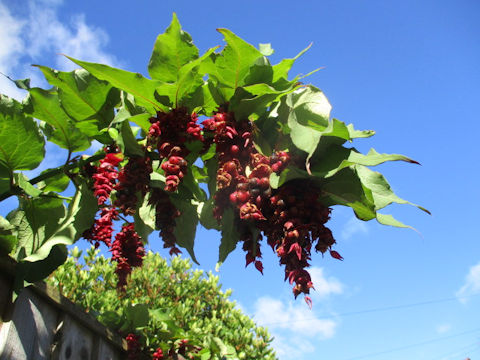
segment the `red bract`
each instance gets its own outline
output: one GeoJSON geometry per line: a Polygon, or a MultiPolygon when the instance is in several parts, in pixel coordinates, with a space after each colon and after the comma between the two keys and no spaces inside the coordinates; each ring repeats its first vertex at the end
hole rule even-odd
{"type": "Polygon", "coordinates": [[[137,194],[145,195],[149,189],[150,175],[152,171],[151,160],[147,157],[131,157],[125,167],[123,167],[118,176],[118,182],[114,189],[117,191],[116,198],[114,205],[121,209],[122,212],[127,215],[135,213],[135,209],[138,201],[137,194]]]}
{"type": "Polygon", "coordinates": [[[168,160],[162,164],[162,169],[165,173],[166,179],[166,183],[165,190],[171,192],[176,191],[180,183],[186,172],[186,167],[187,163],[184,159],[190,152],[186,146],[186,143],[197,141],[204,141],[203,132],[201,126],[197,123],[198,117],[196,113],[189,114],[185,108],[173,109],[167,113],[158,111],[155,117],[150,118],[151,125],[147,139],[147,143],[150,149],[157,149],[161,160],[166,158],[168,160]],[[182,164],[177,164],[172,161],[173,156],[182,159],[182,164]]]}
{"type": "Polygon", "coordinates": [[[176,246],[176,238],[174,232],[176,224],[175,219],[181,215],[180,212],[171,201],[167,192],[157,188],[154,188],[150,194],[149,204],[155,206],[155,216],[156,228],[160,230],[160,235],[164,242],[164,248],[170,248],[170,255],[182,253],[176,246]]]}
{"type": "Polygon", "coordinates": [[[116,168],[121,161],[123,157],[121,154],[113,153],[107,153],[104,158],[100,160],[100,166],[96,167],[96,172],[92,177],[94,180],[94,195],[98,200],[98,205],[103,205],[108,199],[112,190],[113,190],[118,176],[118,171],[116,168]]]}
{"type": "Polygon", "coordinates": [[[104,243],[107,247],[111,247],[111,242],[113,230],[113,220],[118,220],[118,213],[116,209],[112,207],[106,207],[101,209],[100,218],[95,221],[91,228],[83,233],[83,237],[93,243],[97,249],[100,244],[100,242],[104,243]]]}
{"type": "Polygon", "coordinates": [[[142,265],[143,259],[145,253],[141,239],[135,231],[134,224],[123,224],[121,231],[115,236],[115,240],[112,245],[110,250],[112,253],[112,260],[117,262],[117,267],[115,271],[118,277],[117,288],[122,289],[125,287],[127,278],[131,272],[133,267],[138,267],[142,265]]]}
{"type": "Polygon", "coordinates": [[[162,170],[164,170],[166,177],[166,183],[165,190],[171,192],[176,191],[180,182],[187,170],[187,161],[183,158],[179,156],[170,156],[167,161],[163,162],[161,166],[162,170]]]}

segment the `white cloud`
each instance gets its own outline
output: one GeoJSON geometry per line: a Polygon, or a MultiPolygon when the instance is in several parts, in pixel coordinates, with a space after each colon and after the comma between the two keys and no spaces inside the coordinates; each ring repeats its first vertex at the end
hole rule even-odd
{"type": "Polygon", "coordinates": [[[456,296],[459,297],[459,300],[464,303],[468,300],[464,297],[466,297],[480,293],[480,263],[471,267],[466,277],[464,285],[457,291],[456,296]]]}
{"type": "Polygon", "coordinates": [[[368,233],[368,228],[365,222],[361,221],[354,217],[351,217],[343,227],[341,233],[341,237],[345,240],[352,238],[354,235],[359,234],[364,234],[368,233]]]}
{"type": "MultiPolygon", "coordinates": [[[[102,50],[108,42],[108,36],[104,30],[88,25],[83,14],[77,14],[66,23],[61,22],[58,15],[58,8],[62,5],[62,0],[32,0],[27,3],[26,10],[27,14],[22,16],[13,13],[0,1],[0,55],[0,71],[14,79],[27,77],[32,78],[32,86],[45,86],[40,72],[30,67],[31,63],[46,63],[45,59],[55,63],[57,68],[64,70],[70,70],[78,66],[58,54],[63,53],[84,60],[105,63],[118,67],[118,62],[114,56],[102,50]]],[[[20,99],[24,96],[24,92],[16,88],[14,84],[3,76],[0,76],[0,84],[1,92],[10,96],[20,99]]]]}
{"type": "Polygon", "coordinates": [[[436,327],[436,330],[438,334],[443,334],[447,332],[451,329],[451,325],[449,324],[441,324],[436,327]]]}
{"type": "Polygon", "coordinates": [[[324,297],[328,296],[332,294],[339,294],[343,293],[344,287],[342,283],[338,279],[331,277],[326,278],[324,273],[324,269],[319,267],[312,267],[307,269],[310,274],[316,291],[311,294],[317,295],[320,297],[324,297]]]}
{"type": "Polygon", "coordinates": [[[333,337],[338,323],[332,319],[322,319],[317,317],[313,310],[310,310],[306,304],[302,301],[294,301],[284,302],[267,296],[258,299],[255,304],[254,319],[259,326],[266,326],[274,337],[273,345],[280,359],[300,359],[302,355],[314,351],[315,347],[312,342],[333,337]]]}

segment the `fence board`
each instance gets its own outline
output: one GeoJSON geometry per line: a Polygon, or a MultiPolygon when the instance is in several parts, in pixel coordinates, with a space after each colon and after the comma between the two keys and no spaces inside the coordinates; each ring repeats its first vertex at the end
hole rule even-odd
{"type": "Polygon", "coordinates": [[[24,289],[11,305],[12,280],[15,272],[15,264],[10,261],[0,261],[0,360],[41,360],[45,359],[68,360],[117,360],[126,358],[125,350],[127,345],[122,338],[105,327],[90,315],[64,297],[55,289],[42,283],[37,284],[24,289]]]}
{"type": "Polygon", "coordinates": [[[80,325],[70,316],[66,315],[63,320],[63,324],[60,330],[62,334],[59,347],[59,355],[58,360],[79,360],[92,359],[93,347],[93,335],[87,329],[80,325]]]}
{"type": "Polygon", "coordinates": [[[43,301],[29,289],[24,289],[16,301],[11,320],[6,327],[2,327],[0,344],[4,344],[0,360],[15,359],[28,359],[37,360],[50,358],[50,348],[53,337],[58,315],[54,308],[43,301]]]}
{"type": "Polygon", "coordinates": [[[96,358],[98,360],[116,360],[121,359],[120,353],[117,351],[115,349],[112,345],[103,340],[99,340],[98,350],[98,354],[96,358]]]}

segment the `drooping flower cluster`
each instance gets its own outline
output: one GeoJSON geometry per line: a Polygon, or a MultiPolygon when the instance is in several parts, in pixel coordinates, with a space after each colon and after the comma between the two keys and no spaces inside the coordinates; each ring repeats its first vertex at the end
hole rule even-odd
{"type": "Polygon", "coordinates": [[[114,188],[118,175],[118,171],[116,168],[121,161],[123,160],[121,154],[114,152],[107,152],[104,158],[100,160],[100,166],[97,167],[95,173],[92,177],[94,180],[94,196],[97,197],[99,206],[103,205],[109,198],[111,193],[114,188]]]}
{"type": "Polygon", "coordinates": [[[117,190],[116,198],[114,205],[119,208],[126,215],[130,215],[134,213],[138,200],[137,193],[140,193],[143,197],[148,192],[150,179],[150,174],[152,171],[151,161],[149,157],[130,157],[129,161],[122,169],[118,175],[118,182],[115,187],[116,192],[117,190]]]}
{"type": "Polygon", "coordinates": [[[110,207],[103,207],[100,211],[100,216],[98,220],[97,218],[91,228],[84,232],[83,237],[88,240],[94,244],[97,249],[100,245],[100,243],[104,243],[109,249],[111,245],[112,236],[113,232],[113,221],[118,219],[118,212],[116,208],[110,207]]]}
{"type": "Polygon", "coordinates": [[[151,125],[149,130],[147,143],[153,149],[157,150],[161,160],[167,159],[162,165],[166,178],[165,190],[171,192],[176,191],[181,181],[185,174],[187,163],[185,158],[190,152],[186,146],[186,143],[204,140],[201,126],[197,123],[198,117],[195,113],[189,114],[185,108],[174,109],[169,112],[163,112],[159,111],[156,116],[150,118],[151,125]]]}
{"type": "Polygon", "coordinates": [[[97,199],[98,206],[101,206],[100,213],[100,217],[96,219],[92,227],[83,233],[83,237],[93,243],[98,248],[101,242],[110,247],[112,238],[113,228],[113,221],[118,219],[118,213],[115,208],[108,204],[111,192],[115,187],[118,176],[118,170],[117,168],[123,157],[116,147],[108,147],[104,149],[106,153],[104,158],[100,160],[100,166],[89,166],[88,170],[91,174],[93,181],[93,185],[94,195],[97,199]]]}
{"type": "Polygon", "coordinates": [[[305,269],[310,266],[311,252],[312,246],[317,251],[324,253],[334,245],[335,241],[330,230],[325,225],[330,217],[331,209],[321,204],[318,200],[321,190],[305,179],[293,181],[285,184],[275,191],[270,200],[270,208],[272,212],[263,226],[263,230],[269,244],[276,252],[280,259],[280,263],[285,266],[285,278],[289,280],[290,284],[294,283],[293,292],[296,298],[300,293],[308,294],[313,285],[309,274],[305,269]]]}
{"type": "MultiPolygon", "coordinates": [[[[205,134],[210,134],[215,144],[219,162],[217,174],[217,191],[214,196],[215,202],[214,215],[219,222],[227,208],[233,208],[236,215],[235,225],[243,243],[243,249],[246,253],[246,266],[253,262],[256,269],[263,273],[262,255],[260,245],[262,234],[266,236],[269,244],[276,252],[285,268],[286,278],[294,285],[293,291],[296,298],[300,293],[308,294],[313,285],[309,273],[305,270],[309,265],[312,244],[316,242],[316,250],[324,253],[335,243],[330,230],[323,225],[329,220],[330,209],[322,205],[319,201],[320,190],[315,188],[307,181],[290,182],[274,190],[270,185],[270,176],[273,172],[278,174],[284,170],[291,160],[289,152],[279,151],[269,156],[261,155],[254,147],[250,121],[236,121],[231,113],[219,112],[203,122],[205,134]]],[[[342,259],[337,252],[331,251],[333,258],[342,259]]],[[[306,296],[307,303],[312,300],[306,296]]]]}
{"type": "Polygon", "coordinates": [[[164,242],[164,248],[170,248],[170,255],[182,253],[176,246],[176,238],[174,233],[175,225],[176,227],[175,218],[180,217],[180,212],[171,201],[167,192],[157,188],[153,188],[150,194],[149,204],[155,206],[155,212],[156,228],[160,230],[160,235],[164,242]]]}
{"type": "Polygon", "coordinates": [[[83,237],[98,246],[103,243],[112,251],[112,260],[117,262],[116,273],[118,277],[117,287],[122,290],[126,284],[127,277],[131,272],[133,267],[140,266],[144,255],[143,243],[131,224],[124,225],[116,235],[112,244],[113,226],[115,220],[119,220],[119,209],[123,214],[130,215],[134,213],[137,201],[136,193],[140,192],[143,196],[148,191],[149,175],[152,170],[149,157],[143,158],[139,157],[131,158],[119,173],[117,168],[124,157],[116,147],[107,147],[105,157],[100,160],[100,167],[90,167],[94,170],[92,173],[94,194],[97,198],[98,203],[101,207],[99,217],[90,228],[83,233],[83,237]],[[110,199],[111,192],[115,189],[117,197],[113,204],[110,199]]]}
{"type": "Polygon", "coordinates": [[[121,289],[126,285],[128,276],[134,267],[138,267],[142,265],[143,259],[145,253],[141,239],[135,231],[134,224],[123,224],[121,231],[116,234],[115,239],[110,249],[112,253],[112,260],[117,262],[117,266],[115,272],[118,277],[118,282],[117,286],[121,289]]]}

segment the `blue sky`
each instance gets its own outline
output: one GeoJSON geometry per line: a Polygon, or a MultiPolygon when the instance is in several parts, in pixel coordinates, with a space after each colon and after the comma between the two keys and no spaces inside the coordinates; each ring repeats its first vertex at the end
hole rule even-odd
{"type": "MultiPolygon", "coordinates": [[[[292,73],[306,73],[318,67],[325,68],[306,79],[325,92],[333,106],[333,116],[360,129],[374,129],[377,135],[369,139],[360,139],[352,145],[365,153],[371,146],[380,152],[405,154],[419,161],[423,166],[399,163],[379,166],[398,195],[428,208],[434,215],[429,216],[410,206],[392,206],[389,212],[421,232],[391,228],[356,220],[348,208],[334,208],[330,226],[337,240],[336,248],[346,259],[342,262],[314,255],[312,272],[318,291],[313,294],[314,308],[310,311],[301,299],[294,301],[276,257],[265,248],[263,278],[253,267],[244,269],[244,256],[240,249],[230,256],[218,272],[224,287],[234,289],[233,297],[245,311],[271,330],[280,359],[322,359],[343,360],[366,359],[411,359],[440,360],[480,358],[480,250],[478,169],[475,162],[478,155],[480,88],[480,26],[478,22],[480,3],[473,0],[375,1],[249,1],[235,2],[203,1],[124,1],[0,0],[0,71],[16,78],[31,77],[34,84],[43,85],[40,76],[29,64],[37,63],[63,69],[73,68],[57,53],[65,53],[80,59],[107,63],[144,74],[155,38],[167,27],[174,11],[201,51],[224,42],[215,29],[225,26],[252,44],[271,42],[275,52],[273,62],[295,55],[313,41],[313,46],[294,66],[292,73]]],[[[218,250],[219,234],[199,229],[195,251],[203,269],[214,269],[218,250]]],[[[23,94],[4,78],[0,78],[0,92],[21,98],[23,94]]],[[[163,253],[160,240],[151,237],[151,247],[163,253]]],[[[50,149],[51,163],[55,162],[55,149],[50,149]]],[[[2,204],[2,214],[11,203],[2,204]]]]}

